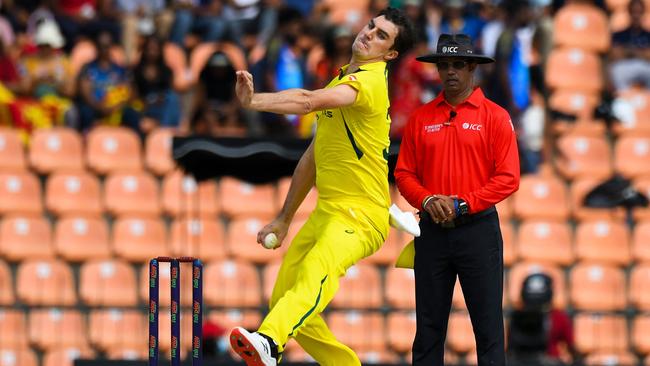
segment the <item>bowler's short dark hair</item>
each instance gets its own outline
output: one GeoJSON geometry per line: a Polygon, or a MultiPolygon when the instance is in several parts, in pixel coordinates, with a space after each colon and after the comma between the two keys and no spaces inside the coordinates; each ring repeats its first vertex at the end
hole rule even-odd
{"type": "Polygon", "coordinates": [[[403,11],[399,9],[391,7],[384,9],[377,14],[378,17],[383,15],[386,19],[394,24],[398,27],[398,33],[395,39],[392,49],[396,50],[399,54],[401,56],[414,46],[415,40],[415,29],[413,24],[403,11]]]}

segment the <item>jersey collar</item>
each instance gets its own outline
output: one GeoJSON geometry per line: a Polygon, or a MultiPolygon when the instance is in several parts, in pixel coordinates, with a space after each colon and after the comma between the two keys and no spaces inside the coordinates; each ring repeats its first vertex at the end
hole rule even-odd
{"type": "MultiPolygon", "coordinates": [[[[475,87],[474,90],[466,100],[459,104],[460,105],[465,104],[463,103],[468,103],[473,106],[478,107],[484,102],[485,96],[480,87],[475,87]]],[[[441,103],[446,103],[444,96],[444,92],[442,92],[433,100],[433,104],[437,106],[441,103]]]]}
{"type": "MultiPolygon", "coordinates": [[[[362,71],[384,70],[385,70],[386,66],[386,62],[384,61],[376,61],[378,62],[374,62],[362,65],[355,73],[362,71]]],[[[346,64],[339,69],[339,79],[341,79],[345,74],[345,73],[349,66],[349,64],[346,64]]]]}

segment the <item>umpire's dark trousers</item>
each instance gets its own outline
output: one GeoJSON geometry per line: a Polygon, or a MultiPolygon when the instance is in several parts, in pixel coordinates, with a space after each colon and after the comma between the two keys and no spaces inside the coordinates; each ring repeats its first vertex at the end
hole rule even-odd
{"type": "Polygon", "coordinates": [[[415,268],[417,329],[413,347],[413,366],[443,366],[446,334],[456,276],[458,275],[472,323],[476,341],[479,366],[505,366],[504,331],[502,307],[503,287],[503,244],[497,211],[491,209],[466,218],[463,223],[458,223],[453,227],[443,227],[433,222],[427,213],[422,212],[420,222],[421,236],[415,239],[415,268]]]}

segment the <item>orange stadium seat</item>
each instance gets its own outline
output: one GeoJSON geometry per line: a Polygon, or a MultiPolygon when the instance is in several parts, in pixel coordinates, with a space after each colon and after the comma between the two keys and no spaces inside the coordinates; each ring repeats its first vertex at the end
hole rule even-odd
{"type": "Polygon", "coordinates": [[[0,366],[35,366],[39,365],[37,356],[36,356],[35,352],[30,349],[24,348],[6,348],[6,344],[2,344],[0,347],[0,366]]]}
{"type": "Polygon", "coordinates": [[[388,267],[386,273],[385,291],[387,304],[393,308],[409,310],[415,310],[415,279],[413,270],[400,268],[388,267]]]}
{"type": "Polygon", "coordinates": [[[228,254],[226,249],[224,229],[222,223],[216,219],[206,218],[198,218],[196,219],[178,219],[174,221],[171,230],[171,251],[174,256],[191,256],[200,258],[204,262],[224,259],[228,254]]]}
{"type": "MultiPolygon", "coordinates": [[[[159,331],[159,347],[160,357],[164,359],[165,355],[169,360],[171,345],[171,317],[169,308],[160,308],[159,317],[159,322],[160,326],[159,331]]],[[[180,337],[181,359],[184,359],[190,350],[192,342],[192,316],[190,311],[181,311],[180,330],[180,337]]]]}
{"type": "Polygon", "coordinates": [[[535,219],[566,220],[569,216],[569,207],[566,186],[561,180],[553,176],[544,174],[537,175],[529,175],[521,177],[519,190],[514,195],[514,212],[515,216],[522,220],[535,219]]]}
{"type": "Polygon", "coordinates": [[[326,0],[323,2],[329,11],[329,20],[335,24],[344,24],[352,26],[354,28],[362,26],[366,24],[360,23],[366,18],[367,10],[369,7],[369,0],[326,0]]]}
{"type": "Polygon", "coordinates": [[[119,347],[134,348],[143,344],[143,340],[147,340],[148,320],[147,315],[137,310],[105,309],[99,309],[90,311],[89,320],[89,341],[101,351],[107,351],[119,347]]]}
{"type": "Polygon", "coordinates": [[[172,157],[172,139],[174,135],[174,131],[172,129],[164,128],[158,128],[147,135],[145,143],[145,164],[149,171],[158,176],[163,176],[173,170],[175,166],[175,163],[172,157]]]}
{"type": "Polygon", "coordinates": [[[265,265],[262,274],[262,281],[264,301],[268,302],[270,301],[280,267],[282,263],[282,260],[275,260],[265,265]]]}
{"type": "MultiPolygon", "coordinates": [[[[8,265],[4,261],[0,260],[0,305],[13,305],[15,302],[15,296],[14,292],[12,276],[11,271],[8,265]]],[[[1,341],[0,339],[0,344],[4,344],[1,341]]],[[[1,324],[1,317],[0,322],[1,324]]]]}
{"type": "MultiPolygon", "coordinates": [[[[311,212],[315,210],[318,197],[318,192],[314,186],[307,195],[299,207],[294,217],[297,218],[305,218],[309,216],[311,212]]],[[[291,181],[291,177],[281,178],[278,182],[278,208],[281,208],[288,193],[291,181]]]]}
{"type": "Polygon", "coordinates": [[[496,206],[500,220],[503,222],[511,219],[513,212],[513,206],[512,202],[513,202],[512,196],[509,196],[509,197],[500,202],[496,204],[496,206]]]}
{"type": "MultiPolygon", "coordinates": [[[[633,186],[641,193],[647,196],[650,196],[650,176],[643,176],[633,181],[633,186]]],[[[650,207],[635,207],[633,211],[633,215],[635,220],[640,221],[650,221],[650,207]]]]}
{"type": "Polygon", "coordinates": [[[294,239],[299,232],[307,221],[307,218],[303,218],[297,217],[299,218],[294,218],[290,224],[287,234],[282,243],[285,251],[287,250],[294,239]]]}
{"type": "Polygon", "coordinates": [[[575,347],[579,353],[588,354],[596,352],[609,352],[626,351],[628,348],[628,331],[625,318],[621,315],[607,314],[601,314],[579,313],[574,318],[575,347]]]}
{"type": "Polygon", "coordinates": [[[43,217],[33,217],[11,216],[4,219],[0,224],[0,255],[10,261],[19,261],[27,259],[42,258],[50,258],[54,256],[54,248],[52,244],[52,232],[49,222],[43,217]]]}
{"type": "Polygon", "coordinates": [[[635,227],[633,232],[631,253],[634,260],[636,261],[643,262],[643,261],[650,262],[650,221],[643,221],[638,223],[635,227]]]}
{"type": "Polygon", "coordinates": [[[25,170],[26,166],[25,150],[23,144],[20,139],[19,132],[13,129],[5,127],[0,127],[0,171],[5,172],[13,172],[25,170]]]}
{"type": "Polygon", "coordinates": [[[89,167],[99,174],[103,175],[119,171],[140,171],[142,168],[142,149],[140,140],[135,132],[125,127],[96,127],[87,134],[87,162],[89,167]]]}
{"type": "Polygon", "coordinates": [[[546,76],[546,83],[551,90],[562,89],[592,93],[598,93],[603,87],[603,80],[601,68],[601,63],[596,54],[585,51],[578,48],[559,48],[552,50],[547,61],[546,76]]]}
{"type": "Polygon", "coordinates": [[[28,347],[28,333],[27,322],[25,314],[22,310],[12,309],[0,309],[0,349],[8,348],[11,349],[23,349],[28,347]]]}
{"type": "Polygon", "coordinates": [[[18,268],[16,284],[16,288],[18,299],[28,305],[59,306],[66,306],[75,305],[77,301],[72,270],[65,262],[53,259],[45,260],[30,259],[23,262],[18,268]]]}
{"type": "Polygon", "coordinates": [[[573,250],[571,229],[565,222],[561,222],[542,220],[532,220],[522,222],[519,228],[517,241],[518,243],[520,256],[523,260],[532,261],[549,262],[557,265],[566,266],[570,265],[574,260],[575,256],[573,250]]]}
{"type": "Polygon", "coordinates": [[[56,349],[49,351],[44,355],[43,362],[43,366],[74,366],[77,359],[94,359],[95,353],[87,346],[82,347],[68,347],[61,349],[56,349]]]}
{"type": "Polygon", "coordinates": [[[650,334],[650,314],[645,314],[643,315],[639,315],[634,318],[632,325],[631,337],[634,349],[640,354],[646,355],[650,354],[650,337],[647,335],[650,334]]]}
{"type": "Polygon", "coordinates": [[[0,173],[0,216],[8,213],[23,214],[39,214],[43,211],[41,199],[41,188],[37,177],[30,173],[0,173]]]}
{"type": "Polygon", "coordinates": [[[613,165],[610,157],[611,155],[609,144],[604,138],[570,135],[564,135],[558,139],[557,144],[559,155],[556,159],[556,165],[561,175],[565,178],[571,180],[582,177],[586,177],[603,180],[611,176],[613,165]]]}
{"type": "Polygon", "coordinates": [[[113,259],[115,260],[96,260],[88,261],[82,264],[80,269],[79,286],[79,295],[84,304],[91,306],[135,306],[137,302],[136,277],[133,269],[128,263],[113,259]]]}
{"type": "MultiPolygon", "coordinates": [[[[615,9],[609,17],[609,26],[612,32],[622,31],[629,27],[631,19],[627,7],[622,9],[615,9]]],[[[650,26],[650,12],[646,11],[641,20],[642,26],[647,30],[650,26]]],[[[650,5],[646,0],[646,10],[650,5]]]]}
{"type": "Polygon", "coordinates": [[[576,229],[575,240],[575,250],[577,259],[582,260],[616,265],[625,266],[629,263],[631,258],[630,249],[630,234],[624,223],[619,221],[612,221],[598,220],[596,221],[586,221],[579,224],[576,229]]]}
{"type": "Polygon", "coordinates": [[[248,217],[252,215],[259,217],[273,217],[279,210],[277,200],[275,187],[271,184],[255,185],[250,184],[231,177],[223,177],[219,183],[222,208],[223,213],[230,217],[248,217]]]}
{"type": "Polygon", "coordinates": [[[83,159],[83,149],[81,136],[73,129],[62,127],[45,129],[36,129],[32,135],[30,142],[29,158],[31,166],[39,173],[46,174],[61,170],[74,171],[83,169],[84,164],[83,159]]]}
{"type": "Polygon", "coordinates": [[[147,173],[143,172],[137,173],[117,173],[109,175],[105,182],[105,206],[108,212],[114,216],[127,215],[135,215],[158,216],[160,213],[160,202],[158,184],[155,178],[147,173]]]}
{"type": "Polygon", "coordinates": [[[155,256],[166,256],[170,254],[165,223],[159,218],[122,217],[115,221],[113,231],[113,247],[115,254],[131,262],[145,262],[155,256]]]}
{"type": "Polygon", "coordinates": [[[646,135],[650,134],[650,90],[640,87],[634,86],[625,90],[619,91],[614,102],[621,101],[625,103],[634,110],[629,120],[622,119],[622,121],[614,126],[614,131],[619,134],[631,134],[646,135]]]}
{"type": "Polygon", "coordinates": [[[214,181],[206,181],[198,183],[190,176],[185,176],[179,171],[175,171],[165,176],[163,183],[162,194],[162,203],[164,213],[175,218],[182,215],[196,215],[212,217],[216,215],[218,211],[217,200],[217,187],[214,181]]]}
{"type": "Polygon", "coordinates": [[[209,263],[204,268],[204,283],[211,284],[204,287],[204,300],[207,306],[221,306],[238,308],[245,307],[258,307],[262,301],[261,284],[256,269],[252,264],[241,261],[234,261],[228,260],[209,263]]]}
{"type": "Polygon", "coordinates": [[[607,14],[596,6],[589,4],[576,4],[572,3],[564,6],[555,14],[553,27],[554,29],[554,41],[555,45],[560,46],[577,47],[585,50],[603,53],[607,51],[610,45],[611,37],[607,16],[607,14]]]}
{"type": "Polygon", "coordinates": [[[631,353],[626,351],[621,351],[619,352],[598,352],[588,355],[585,360],[585,365],[588,366],[616,365],[619,366],[637,366],[637,360],[635,356],[631,353]]]}
{"type": "Polygon", "coordinates": [[[590,192],[604,180],[600,179],[586,178],[579,178],[573,181],[570,186],[571,204],[571,210],[573,218],[579,221],[601,219],[611,220],[614,219],[622,219],[625,217],[625,213],[622,208],[614,208],[610,209],[604,208],[595,208],[584,206],[584,200],[588,193],[590,192]]]}
{"type": "Polygon", "coordinates": [[[391,227],[387,239],[378,251],[362,260],[363,263],[393,266],[401,251],[408,241],[414,238],[391,227]]]}
{"type": "MultiPolygon", "coordinates": [[[[581,90],[565,89],[558,89],[551,94],[549,101],[549,105],[552,110],[576,116],[580,122],[575,123],[587,123],[594,116],[594,109],[600,102],[600,96],[595,92],[591,91],[589,92],[581,90]]],[[[592,134],[596,132],[604,132],[604,128],[597,128],[594,126],[593,131],[590,127],[592,134]]],[[[559,130],[553,126],[556,132],[559,130]]],[[[563,127],[568,130],[568,127],[563,127]]]]}
{"type": "Polygon", "coordinates": [[[450,314],[447,330],[447,344],[452,351],[462,354],[475,350],[476,346],[470,318],[468,313],[463,311],[464,312],[454,312],[450,314]]]}
{"type": "Polygon", "coordinates": [[[368,313],[364,313],[356,311],[336,311],[328,314],[326,321],[332,332],[338,340],[356,351],[380,351],[386,349],[386,332],[384,319],[381,313],[376,312],[368,313]]]}
{"type": "Polygon", "coordinates": [[[387,321],[387,330],[388,346],[395,351],[401,353],[405,353],[411,351],[416,330],[416,317],[415,312],[404,313],[402,312],[392,312],[388,314],[387,321]]]}
{"type": "Polygon", "coordinates": [[[512,223],[510,221],[502,220],[500,223],[500,230],[502,235],[503,243],[503,258],[505,266],[509,267],[516,262],[519,256],[519,252],[518,245],[515,239],[514,231],[512,223]]]}
{"type": "Polygon", "coordinates": [[[375,350],[357,352],[358,357],[363,364],[399,364],[400,360],[399,356],[393,353],[388,350],[384,349],[385,350],[373,351],[375,350]]]}
{"type": "Polygon", "coordinates": [[[46,182],[45,191],[45,203],[46,209],[56,215],[73,214],[94,215],[99,216],[103,210],[103,205],[101,197],[101,192],[99,180],[93,174],[86,172],[81,171],[77,172],[61,172],[50,175],[46,182]]]}
{"type": "Polygon", "coordinates": [[[245,218],[243,217],[230,222],[228,231],[227,240],[229,252],[236,258],[255,263],[266,263],[282,257],[288,247],[287,243],[276,249],[270,250],[257,243],[257,234],[266,223],[261,219],[255,218],[245,218]]]}
{"type": "Polygon", "coordinates": [[[57,221],[54,236],[54,244],[57,254],[68,261],[75,262],[79,262],[92,259],[101,259],[111,257],[111,250],[109,242],[109,236],[107,223],[104,219],[95,217],[74,216],[62,217],[57,221]]]}
{"type": "Polygon", "coordinates": [[[211,311],[208,316],[209,320],[217,324],[228,332],[233,328],[237,326],[240,326],[252,331],[258,328],[262,321],[262,316],[257,310],[244,310],[242,311],[233,309],[231,310],[223,310],[211,311]]]}
{"type": "MultiPolygon", "coordinates": [[[[282,358],[284,362],[307,363],[313,363],[315,362],[314,358],[309,355],[295,340],[291,339],[287,343],[283,352],[283,358],[282,358]]],[[[239,356],[236,356],[235,359],[240,360],[239,356]]]]}
{"type": "MultiPolygon", "coordinates": [[[[170,262],[159,263],[159,306],[170,306],[171,302],[170,277],[170,262]]],[[[192,305],[192,265],[189,263],[181,263],[180,279],[181,281],[180,292],[181,298],[180,302],[182,306],[188,307],[192,305]]],[[[140,284],[139,288],[140,300],[145,303],[149,301],[149,263],[145,263],[141,268],[140,273],[140,284]]],[[[207,283],[204,280],[204,285],[207,283]]]]}
{"type": "Polygon", "coordinates": [[[30,343],[40,350],[51,350],[56,348],[72,346],[83,346],[87,345],[86,320],[79,310],[75,309],[68,309],[62,310],[55,307],[50,309],[32,309],[29,315],[29,335],[30,343]]]}
{"type": "Polygon", "coordinates": [[[639,310],[644,311],[650,311],[650,263],[644,263],[634,266],[630,274],[629,295],[629,300],[630,304],[639,310]]]}
{"type": "Polygon", "coordinates": [[[538,273],[544,273],[550,276],[553,281],[553,308],[564,308],[567,303],[566,290],[567,286],[565,282],[563,272],[556,266],[547,263],[539,262],[519,262],[510,269],[508,276],[508,295],[510,304],[514,307],[520,307],[522,303],[521,298],[521,290],[525,278],[531,274],[538,273]]]}
{"type": "Polygon", "coordinates": [[[623,310],[626,306],[626,286],[625,275],[623,270],[611,265],[605,265],[590,263],[579,263],[573,267],[570,273],[569,278],[571,285],[570,297],[572,305],[578,310],[599,311],[610,311],[623,310]]]}
{"type": "Polygon", "coordinates": [[[339,290],[331,303],[332,307],[339,308],[368,309],[368,308],[375,309],[381,307],[383,303],[382,285],[379,271],[375,266],[367,264],[360,263],[349,268],[348,269],[345,276],[341,277],[339,281],[339,290]]]}
{"type": "Polygon", "coordinates": [[[615,170],[627,178],[637,178],[644,175],[650,175],[650,137],[621,136],[617,139],[614,151],[615,166],[615,170]]]}

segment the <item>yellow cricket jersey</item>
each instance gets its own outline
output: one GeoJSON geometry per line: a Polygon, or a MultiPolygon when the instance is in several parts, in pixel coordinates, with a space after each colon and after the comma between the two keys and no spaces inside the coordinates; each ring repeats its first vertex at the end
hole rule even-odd
{"type": "Polygon", "coordinates": [[[348,64],[342,68],[339,76],[334,78],[326,87],[330,88],[343,84],[349,85],[358,91],[357,98],[353,105],[340,108],[324,110],[317,113],[317,129],[315,139],[316,184],[319,194],[319,198],[325,200],[365,202],[373,203],[381,207],[388,207],[390,203],[388,179],[388,158],[390,118],[388,111],[390,105],[388,96],[386,63],[382,61],[364,65],[356,72],[345,75],[348,64]]]}

